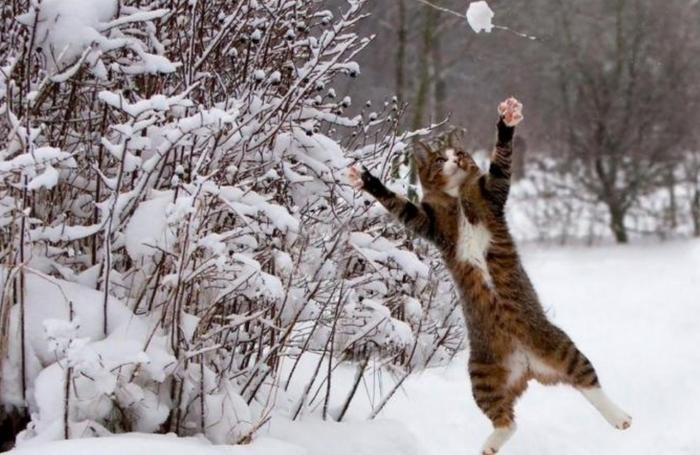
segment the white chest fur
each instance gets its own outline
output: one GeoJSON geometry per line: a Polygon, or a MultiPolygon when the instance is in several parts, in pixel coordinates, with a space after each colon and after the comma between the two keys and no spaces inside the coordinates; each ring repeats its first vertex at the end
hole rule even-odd
{"type": "Polygon", "coordinates": [[[486,282],[491,284],[491,278],[487,267],[486,256],[491,239],[491,234],[485,226],[481,223],[471,224],[465,216],[461,216],[458,239],[456,247],[456,255],[458,260],[467,262],[479,269],[482,273],[486,282]]]}

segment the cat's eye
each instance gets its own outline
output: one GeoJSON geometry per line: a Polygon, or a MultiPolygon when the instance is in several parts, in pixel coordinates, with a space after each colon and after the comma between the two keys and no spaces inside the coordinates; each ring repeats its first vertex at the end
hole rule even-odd
{"type": "Polygon", "coordinates": [[[446,159],[442,157],[437,157],[435,160],[435,164],[439,165],[443,165],[446,161],[446,159]]]}

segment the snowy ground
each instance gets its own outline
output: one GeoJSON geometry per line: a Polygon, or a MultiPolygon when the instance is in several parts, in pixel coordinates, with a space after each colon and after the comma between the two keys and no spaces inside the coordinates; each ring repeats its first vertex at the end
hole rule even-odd
{"type": "MultiPolygon", "coordinates": [[[[690,241],[618,247],[582,248],[524,248],[525,262],[551,318],[569,333],[596,366],[608,393],[635,418],[632,428],[624,433],[612,429],[580,395],[564,387],[543,387],[533,383],[516,408],[519,430],[501,453],[508,455],[658,454],[669,455],[700,454],[700,391],[696,381],[700,374],[700,241],[690,241]]],[[[325,423],[309,418],[297,424],[275,418],[252,445],[241,447],[210,446],[197,438],[178,439],[168,436],[129,435],[88,441],[66,441],[16,450],[13,455],[142,454],[162,453],[196,455],[326,455],[421,455],[476,454],[491,427],[477,409],[469,394],[463,355],[445,368],[429,370],[410,379],[375,422],[359,422],[362,413],[355,407],[349,423],[325,423]]],[[[338,385],[351,382],[352,369],[338,371],[338,385]]],[[[341,400],[345,393],[340,385],[337,392],[341,400]]]]}
{"type": "MultiPolygon", "coordinates": [[[[700,388],[697,383],[700,372],[700,241],[654,245],[577,249],[525,250],[525,262],[551,318],[568,332],[595,365],[607,391],[634,419],[632,428],[624,433],[612,429],[578,393],[565,387],[546,387],[532,384],[516,408],[519,430],[501,453],[510,455],[657,454],[669,455],[700,454],[700,388]]],[[[408,381],[404,398],[391,401],[383,417],[403,421],[431,454],[476,454],[489,429],[488,421],[482,417],[468,394],[464,360],[460,359],[442,371],[429,371],[408,381]]]]}

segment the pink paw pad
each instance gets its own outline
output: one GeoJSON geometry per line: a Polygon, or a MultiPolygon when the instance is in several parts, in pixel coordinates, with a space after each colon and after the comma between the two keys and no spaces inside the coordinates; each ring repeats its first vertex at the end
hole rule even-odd
{"type": "Polygon", "coordinates": [[[350,183],[352,187],[357,190],[361,190],[363,186],[361,175],[361,171],[358,166],[353,166],[348,169],[347,174],[348,183],[350,183]]]}
{"type": "Polygon", "coordinates": [[[521,122],[524,118],[522,111],[523,105],[516,99],[511,97],[499,104],[498,109],[498,113],[503,119],[506,124],[511,127],[515,126],[521,122]]]}

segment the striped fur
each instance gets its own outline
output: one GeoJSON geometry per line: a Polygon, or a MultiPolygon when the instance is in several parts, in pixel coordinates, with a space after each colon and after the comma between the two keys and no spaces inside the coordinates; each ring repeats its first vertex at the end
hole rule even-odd
{"type": "MultiPolygon", "coordinates": [[[[382,183],[365,170],[361,174],[362,188],[374,196],[385,208],[414,233],[434,243],[440,251],[463,300],[463,311],[468,330],[470,353],[468,368],[471,379],[473,396],[478,406],[500,432],[488,439],[502,441],[514,431],[514,403],[525,390],[531,378],[545,384],[566,383],[584,392],[594,405],[602,400],[595,391],[600,389],[598,376],[591,362],[580,351],[566,333],[547,319],[534,288],[522,265],[505,219],[505,208],[510,188],[513,129],[501,119],[498,124],[498,142],[493,152],[488,172],[482,174],[462,150],[456,150],[463,171],[463,180],[457,194],[445,190],[449,178],[438,171],[444,167],[446,151],[432,151],[423,144],[416,158],[424,196],[422,202],[416,205],[386,189],[382,183]],[[473,227],[482,226],[488,231],[488,243],[484,249],[483,262],[463,253],[464,231],[459,225],[465,221],[473,227]]],[[[630,418],[611,404],[609,414],[617,417],[616,427],[623,428],[629,427],[630,418]]],[[[484,447],[484,453],[496,453],[500,447],[484,447]]]]}

